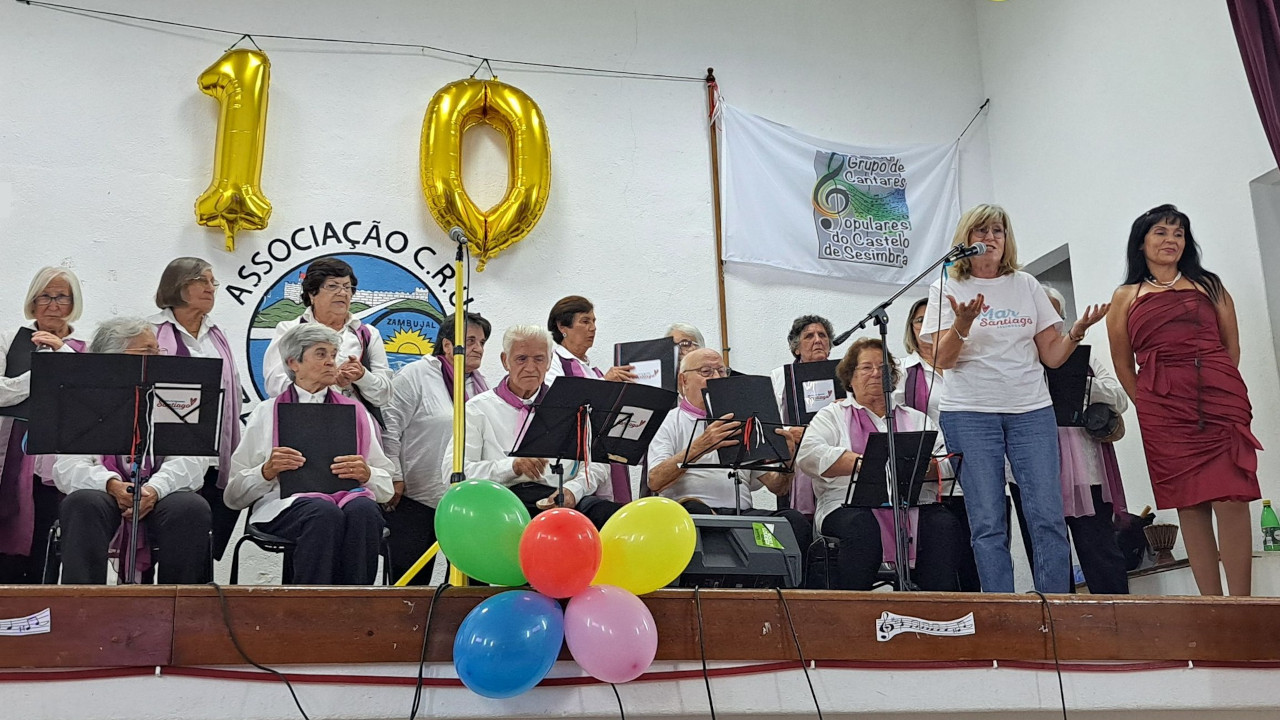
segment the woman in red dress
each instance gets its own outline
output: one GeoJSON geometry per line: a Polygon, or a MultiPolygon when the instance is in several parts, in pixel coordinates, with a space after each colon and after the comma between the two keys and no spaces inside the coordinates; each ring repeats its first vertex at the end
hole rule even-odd
{"type": "Polygon", "coordinates": [[[1237,368],[1240,355],[1238,327],[1233,300],[1217,275],[1201,267],[1199,249],[1193,238],[1188,217],[1172,205],[1161,205],[1135,220],[1127,247],[1127,283],[1116,290],[1107,320],[1112,357],[1118,378],[1136,406],[1157,507],[1176,508],[1193,574],[1202,595],[1223,594],[1219,564],[1225,570],[1230,595],[1251,594],[1252,528],[1249,502],[1260,498],[1256,452],[1262,448],[1250,430],[1252,413],[1246,386],[1237,368]]]}

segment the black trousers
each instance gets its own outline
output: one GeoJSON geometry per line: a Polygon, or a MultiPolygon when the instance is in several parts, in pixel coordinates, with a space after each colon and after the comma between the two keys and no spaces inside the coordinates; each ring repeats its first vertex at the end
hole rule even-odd
{"type": "Polygon", "coordinates": [[[222,489],[217,487],[218,467],[212,467],[206,473],[203,485],[198,492],[208,502],[211,512],[213,539],[213,556],[215,560],[221,560],[231,537],[237,528],[241,511],[231,509],[225,505],[222,489]]]}
{"type": "Polygon", "coordinates": [[[34,526],[31,547],[26,555],[14,555],[0,554],[0,584],[32,584],[57,583],[57,559],[50,555],[46,564],[46,552],[50,528],[57,519],[63,495],[56,487],[44,484],[39,476],[33,478],[32,494],[34,502],[34,526]]]}
{"type": "MultiPolygon", "coordinates": [[[[153,508],[141,521],[156,552],[153,559],[158,566],[158,579],[161,584],[195,584],[207,582],[212,578],[209,551],[210,511],[208,503],[197,493],[180,491],[170,493],[158,501],[153,508]]],[[[124,519],[115,498],[102,490],[78,490],[65,497],[61,505],[62,583],[67,584],[106,584],[107,562],[110,542],[124,519]]]]}
{"type": "MultiPolygon", "coordinates": [[[[613,514],[623,507],[623,504],[593,496],[589,496],[585,498],[577,498],[575,509],[587,517],[597,529],[601,528],[613,514]]],[[[532,517],[543,511],[536,503],[552,494],[556,489],[545,484],[530,482],[524,482],[509,487],[522,502],[532,517]]]]}
{"type": "MultiPolygon", "coordinates": [[[[403,575],[437,539],[434,528],[435,508],[403,496],[394,509],[384,511],[384,520],[389,531],[390,574],[394,581],[403,575]]],[[[429,585],[435,561],[434,557],[409,581],[409,585],[429,585]]]]}
{"type": "Polygon", "coordinates": [[[314,498],[300,498],[271,520],[257,525],[263,531],[295,542],[297,547],[292,551],[293,573],[291,583],[305,585],[372,585],[376,579],[378,556],[384,524],[381,508],[369,497],[359,497],[339,507],[331,501],[314,498]]]}
{"type": "MultiPolygon", "coordinates": [[[[1091,489],[1095,512],[1093,516],[1067,517],[1066,521],[1074,548],[1091,594],[1129,594],[1125,559],[1118,546],[1113,518],[1113,505],[1103,501],[1101,485],[1094,485],[1091,489]]],[[[1019,523],[1029,564],[1034,568],[1034,556],[1030,541],[1017,485],[1010,483],[1010,492],[1019,523]]],[[[1070,587],[1075,589],[1074,576],[1070,587]]]]}
{"type": "MultiPolygon", "coordinates": [[[[840,507],[828,514],[822,523],[821,534],[839,540],[839,553],[832,584],[833,588],[851,590],[869,590],[873,587],[883,556],[879,524],[870,508],[840,507]]],[[[960,555],[961,531],[956,516],[940,504],[921,505],[916,542],[916,564],[910,578],[923,591],[958,591],[957,569],[960,555]]]]}
{"type": "MultiPolygon", "coordinates": [[[[747,509],[740,513],[745,516],[770,517],[783,518],[788,522],[796,538],[801,554],[801,567],[808,569],[808,553],[813,540],[813,528],[811,523],[803,514],[796,510],[788,508],[774,511],[762,509],[747,509]]],[[[731,516],[736,512],[736,508],[712,508],[700,500],[687,498],[681,503],[690,514],[710,514],[731,516]]],[[[801,587],[805,587],[802,581],[801,587]]]]}

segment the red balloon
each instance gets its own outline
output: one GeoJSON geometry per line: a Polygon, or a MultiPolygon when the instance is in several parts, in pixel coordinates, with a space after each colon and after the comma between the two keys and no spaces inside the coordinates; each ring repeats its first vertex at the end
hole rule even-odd
{"type": "Polygon", "coordinates": [[[576,595],[588,587],[598,571],[603,553],[599,534],[589,519],[578,511],[566,508],[556,508],[541,513],[534,517],[525,529],[519,544],[519,559],[521,567],[530,585],[539,592],[552,598],[567,598],[576,595]]]}

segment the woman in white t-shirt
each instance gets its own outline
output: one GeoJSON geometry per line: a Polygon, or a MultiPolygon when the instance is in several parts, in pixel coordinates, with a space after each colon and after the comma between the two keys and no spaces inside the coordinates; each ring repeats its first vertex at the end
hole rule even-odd
{"type": "Polygon", "coordinates": [[[985,253],[961,260],[951,267],[949,280],[932,285],[920,338],[935,345],[935,365],[945,370],[947,380],[939,401],[940,421],[950,450],[964,454],[960,480],[964,490],[974,552],[984,592],[1014,592],[1004,501],[1004,460],[1007,455],[1020,488],[1037,562],[1033,572],[1036,589],[1042,592],[1069,592],[1070,557],[1060,489],[1057,426],[1042,366],[1059,367],[1080,343],[1089,327],[1105,316],[1110,304],[1090,307],[1065,336],[1061,333],[1061,320],[1036,278],[1019,270],[1016,245],[1007,213],[997,205],[979,205],[964,213],[956,227],[955,245],[985,244],[985,253]]]}

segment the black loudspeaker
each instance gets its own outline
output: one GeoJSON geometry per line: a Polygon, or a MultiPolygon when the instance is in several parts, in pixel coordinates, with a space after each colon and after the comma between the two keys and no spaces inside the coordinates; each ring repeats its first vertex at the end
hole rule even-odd
{"type": "Polygon", "coordinates": [[[674,584],[679,587],[726,588],[795,588],[801,586],[802,578],[801,552],[790,525],[784,518],[765,516],[730,516],[692,515],[698,536],[693,556],[684,572],[674,584]]]}

